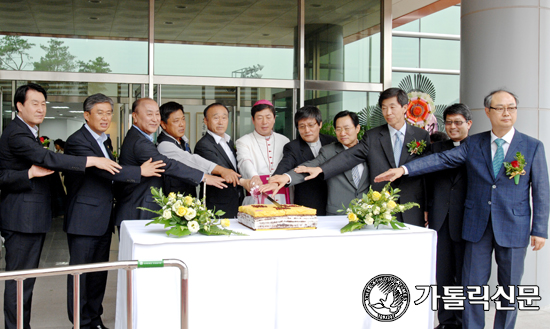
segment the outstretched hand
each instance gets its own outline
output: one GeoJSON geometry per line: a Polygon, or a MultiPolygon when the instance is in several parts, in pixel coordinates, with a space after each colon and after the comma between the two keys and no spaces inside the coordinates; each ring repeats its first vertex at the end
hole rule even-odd
{"type": "Polygon", "coordinates": [[[220,189],[227,188],[227,185],[224,184],[225,180],[221,177],[205,174],[203,180],[205,183],[206,181],[206,185],[214,186],[220,189]]]}
{"type": "Polygon", "coordinates": [[[400,168],[396,168],[390,169],[374,178],[374,182],[378,183],[379,182],[390,181],[392,182],[404,175],[405,171],[402,167],[398,167],[400,168]]]}
{"type": "Polygon", "coordinates": [[[160,168],[165,166],[166,164],[161,160],[157,160],[159,161],[152,162],[152,158],[151,158],[145,162],[140,166],[141,170],[141,176],[147,177],[151,177],[153,176],[157,177],[161,177],[161,173],[163,173],[165,169],[160,169],[160,168]]]}
{"type": "Polygon", "coordinates": [[[114,175],[114,174],[119,173],[119,170],[123,168],[116,162],[104,157],[94,157],[91,156],[87,157],[86,167],[89,167],[94,166],[98,168],[109,172],[110,173],[114,175]]]}
{"type": "Polygon", "coordinates": [[[287,175],[283,174],[284,175],[275,175],[269,178],[268,184],[264,184],[264,185],[260,187],[259,191],[262,193],[272,192],[274,195],[278,193],[280,189],[284,187],[289,181],[289,177],[287,175]]]}
{"type": "Polygon", "coordinates": [[[51,174],[55,172],[54,171],[49,169],[34,165],[32,165],[30,169],[28,171],[28,175],[29,179],[31,179],[37,177],[43,177],[51,174]]]}
{"type": "Polygon", "coordinates": [[[306,173],[310,175],[304,178],[306,181],[309,180],[316,178],[319,174],[323,172],[321,168],[319,167],[313,167],[299,166],[294,169],[294,171],[297,173],[306,173]]]}
{"type": "Polygon", "coordinates": [[[229,184],[233,184],[234,187],[239,184],[239,179],[242,176],[233,170],[225,168],[224,167],[221,173],[221,177],[229,184]]]}

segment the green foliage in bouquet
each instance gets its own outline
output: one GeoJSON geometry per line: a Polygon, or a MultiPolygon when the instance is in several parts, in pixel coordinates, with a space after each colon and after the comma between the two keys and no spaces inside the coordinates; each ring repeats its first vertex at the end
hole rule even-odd
{"type": "Polygon", "coordinates": [[[171,228],[165,233],[179,237],[192,234],[197,232],[206,235],[247,235],[225,228],[230,225],[229,219],[219,219],[215,216],[221,216],[225,214],[221,209],[216,212],[207,209],[204,203],[199,199],[172,192],[166,197],[161,190],[151,186],[151,191],[154,201],[162,208],[156,211],[140,207],[138,209],[149,211],[159,215],[145,225],[156,224],[163,224],[165,228],[171,228]]]}
{"type": "Polygon", "coordinates": [[[404,228],[405,224],[396,220],[395,214],[408,210],[414,207],[419,207],[419,204],[411,202],[401,205],[397,204],[396,201],[399,197],[398,193],[400,189],[393,189],[388,182],[381,192],[375,191],[370,186],[368,194],[363,194],[362,198],[352,200],[347,208],[338,211],[345,212],[349,221],[349,223],[341,229],[341,233],[349,232],[362,228],[366,225],[374,225],[377,229],[380,224],[391,226],[394,229],[404,228]]]}

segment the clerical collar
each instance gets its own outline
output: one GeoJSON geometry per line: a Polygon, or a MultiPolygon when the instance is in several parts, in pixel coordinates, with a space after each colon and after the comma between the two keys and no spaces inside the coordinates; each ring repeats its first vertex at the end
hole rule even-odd
{"type": "Polygon", "coordinates": [[[320,144],[320,139],[319,139],[315,142],[309,143],[311,142],[305,142],[310,146],[308,147],[313,148],[320,145],[321,143],[320,144]]]}
{"type": "Polygon", "coordinates": [[[458,141],[453,141],[453,145],[456,146],[460,146],[460,143],[462,142],[458,141]]]}

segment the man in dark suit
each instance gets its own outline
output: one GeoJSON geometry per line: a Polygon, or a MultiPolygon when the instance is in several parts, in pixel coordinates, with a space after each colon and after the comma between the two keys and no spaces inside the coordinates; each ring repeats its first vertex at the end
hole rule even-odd
{"type": "MultiPolygon", "coordinates": [[[[161,177],[162,169],[156,169],[163,165],[162,161],[155,162],[147,161],[139,167],[135,166],[123,166],[119,173],[112,175],[104,171],[93,168],[87,169],[85,173],[65,172],[65,183],[67,190],[67,208],[65,214],[64,230],[67,234],[70,258],[70,265],[88,264],[109,261],[109,253],[114,224],[111,217],[113,201],[112,182],[116,181],[130,183],[139,183],[142,176],[154,176],[161,177]]],[[[86,124],[68,138],[65,144],[65,154],[80,156],[92,156],[103,157],[114,160],[112,152],[110,139],[105,133],[110,126],[113,113],[113,102],[110,98],[102,94],[95,94],[90,96],[84,101],[83,105],[86,124]]],[[[105,292],[108,271],[81,274],[80,278],[80,328],[105,329],[101,317],[103,312],[102,303],[105,292]]],[[[73,323],[73,276],[69,274],[67,285],[67,303],[69,320],[73,323]]]]}
{"type": "MultiPolygon", "coordinates": [[[[110,159],[94,157],[78,157],[55,153],[44,148],[38,140],[38,126],[43,120],[46,113],[46,92],[41,86],[34,84],[28,84],[20,87],[15,91],[14,104],[18,111],[17,117],[11,121],[4,131],[0,139],[0,169],[21,170],[28,170],[34,164],[54,170],[64,170],[84,172],[85,168],[94,166],[114,174],[121,167],[110,159]]],[[[51,225],[52,217],[52,193],[51,188],[54,184],[53,180],[59,180],[59,175],[55,174],[44,177],[32,179],[33,189],[17,192],[4,189],[1,193],[1,220],[0,224],[2,235],[5,239],[6,255],[6,271],[29,269],[38,267],[45,236],[51,225]]],[[[16,309],[16,282],[11,280],[5,282],[4,302],[5,328],[11,329],[16,327],[17,314],[16,309]]],[[[24,284],[24,312],[23,316],[25,328],[29,328],[31,309],[32,295],[35,279],[25,279],[24,284]]]]}
{"type": "MultiPolygon", "coordinates": [[[[179,178],[192,185],[197,186],[205,177],[201,171],[191,168],[180,162],[169,158],[159,153],[153,141],[152,134],[156,132],[160,123],[160,113],[158,105],[154,100],[147,98],[142,98],[135,101],[132,106],[132,115],[134,123],[128,132],[122,145],[119,163],[123,166],[140,166],[149,159],[156,161],[161,160],[166,164],[163,174],[179,178]]],[[[153,199],[150,187],[161,188],[163,185],[163,178],[154,176],[141,179],[140,183],[129,183],[115,182],[115,195],[117,202],[115,208],[116,226],[120,227],[122,220],[149,219],[156,216],[154,213],[136,208],[141,207],[153,210],[160,209],[153,199]]],[[[212,184],[218,186],[223,185],[223,178],[215,177],[206,180],[206,184],[212,184]]]]}
{"type": "MultiPolygon", "coordinates": [[[[384,183],[377,183],[372,180],[375,176],[391,168],[396,168],[402,165],[422,156],[421,152],[415,153],[408,151],[408,143],[424,141],[429,146],[429,133],[422,129],[406,124],[405,118],[408,102],[408,96],[403,90],[396,88],[389,88],[380,94],[379,103],[384,117],[388,124],[377,127],[367,131],[358,145],[337,155],[319,167],[311,168],[305,167],[297,168],[296,172],[311,174],[306,179],[313,179],[322,172],[325,180],[350,169],[360,163],[366,162],[369,170],[370,183],[373,189],[379,191],[384,187],[384,183]]],[[[413,208],[404,213],[400,213],[396,215],[398,221],[419,226],[424,226],[425,192],[423,177],[405,177],[392,183],[392,187],[401,189],[399,203],[415,202],[419,204],[421,208],[413,208]]]]}
{"type": "MultiPolygon", "coordinates": [[[[429,227],[437,231],[438,236],[436,268],[436,278],[439,296],[444,296],[443,286],[461,286],[462,267],[464,256],[464,242],[462,238],[462,229],[464,209],[464,202],[466,198],[467,180],[466,167],[463,165],[459,167],[436,172],[426,176],[426,183],[428,195],[428,219],[429,227]]],[[[472,116],[468,107],[464,104],[457,103],[447,107],[443,113],[446,131],[450,139],[432,144],[431,153],[440,153],[458,146],[467,138],[472,124],[472,116]]],[[[439,326],[435,329],[447,329],[462,328],[462,310],[445,310],[443,299],[439,299],[438,312],[439,326]]]]}
{"type": "MultiPolygon", "coordinates": [[[[375,181],[398,179],[401,175],[415,176],[444,169],[455,168],[464,164],[467,170],[468,181],[464,212],[462,237],[466,241],[462,277],[462,285],[467,286],[485,286],[490,278],[493,249],[498,266],[498,283],[509,297],[511,291],[506,287],[515,286],[515,296],[523,274],[526,251],[530,239],[534,251],[539,250],[543,247],[548,236],[548,226],[550,195],[548,172],[544,149],[542,142],[519,132],[513,126],[517,118],[517,97],[511,93],[503,90],[498,90],[489,94],[484,100],[485,112],[491,122],[492,130],[469,137],[460,146],[444,152],[431,155],[380,175],[375,181]],[[503,163],[512,164],[518,152],[524,157],[525,165],[517,183],[510,176],[503,163]]],[[[483,328],[485,324],[485,316],[482,304],[472,305],[466,301],[463,316],[463,328],[483,328]]],[[[514,328],[517,315],[517,304],[511,303],[501,296],[499,299],[503,307],[513,306],[513,310],[507,311],[501,309],[496,311],[494,328],[514,328]]]]}
{"type": "MultiPolygon", "coordinates": [[[[235,172],[238,172],[236,158],[236,152],[234,144],[230,137],[226,132],[228,124],[229,111],[222,103],[214,103],[207,106],[204,111],[204,122],[208,128],[207,132],[197,143],[194,150],[196,154],[220,166],[230,169],[235,172]]],[[[207,186],[206,191],[208,196],[206,200],[206,206],[210,209],[223,210],[225,213],[223,217],[230,218],[236,218],[238,209],[244,198],[244,193],[242,187],[237,185],[229,185],[224,189],[220,189],[213,187],[207,186]]],[[[204,193],[202,185],[200,194],[204,193]]]]}
{"type": "MultiPolygon", "coordinates": [[[[216,179],[209,174],[221,176],[227,184],[232,184],[235,188],[239,183],[239,179],[240,175],[233,170],[226,168],[204,158],[197,154],[192,154],[187,138],[185,135],[186,125],[184,109],[182,105],[176,102],[167,102],[160,107],[161,121],[161,126],[163,130],[159,135],[157,139],[157,148],[160,153],[170,158],[181,162],[188,166],[204,172],[207,179],[216,179]]],[[[196,187],[188,184],[174,177],[164,176],[164,189],[165,193],[175,192],[196,197],[196,187]]]]}
{"type": "MultiPolygon", "coordinates": [[[[273,175],[281,175],[293,169],[304,162],[311,160],[318,156],[320,148],[337,140],[333,137],[319,133],[322,126],[322,116],[320,110],[314,106],[305,106],[298,110],[294,117],[295,126],[299,132],[299,136],[294,140],[285,145],[283,151],[283,157],[273,175]]],[[[294,195],[294,203],[308,207],[317,209],[317,215],[326,216],[327,192],[327,184],[320,176],[314,179],[295,186],[294,195]]]]}
{"type": "MultiPolygon", "coordinates": [[[[326,201],[326,215],[339,215],[338,211],[349,204],[353,199],[362,197],[362,194],[368,192],[369,184],[368,169],[366,163],[362,163],[349,170],[338,175],[332,177],[326,181],[328,189],[328,197],[326,201]]],[[[357,136],[361,128],[359,124],[359,119],[356,113],[345,111],[340,111],[334,118],[334,126],[338,141],[322,147],[317,157],[302,164],[302,166],[312,167],[316,167],[321,165],[333,157],[347,149],[354,147],[359,143],[357,136]]],[[[300,184],[305,181],[305,175],[297,173],[292,169],[281,175],[273,176],[270,180],[269,184],[259,187],[261,192],[266,192],[275,189],[275,193],[284,185],[290,183],[290,185],[300,184]]],[[[313,191],[304,191],[307,193],[313,193],[313,191]]]]}

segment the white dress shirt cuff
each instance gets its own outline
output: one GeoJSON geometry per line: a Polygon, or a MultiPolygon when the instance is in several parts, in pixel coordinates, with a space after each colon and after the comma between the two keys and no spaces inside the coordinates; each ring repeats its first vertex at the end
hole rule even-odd
{"type": "Polygon", "coordinates": [[[404,175],[408,175],[409,173],[407,167],[403,165],[403,166],[400,167],[403,168],[405,173],[404,174],[404,175]]]}

